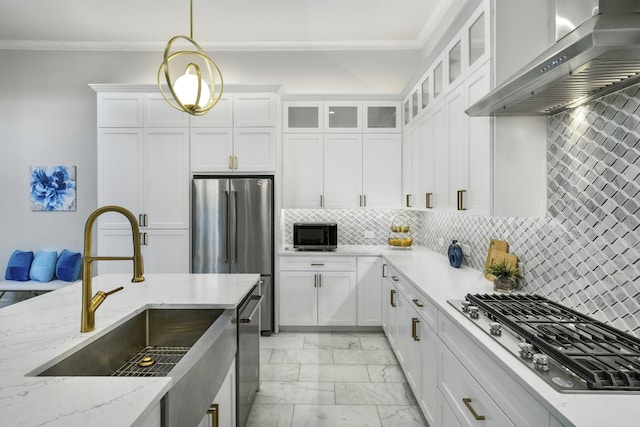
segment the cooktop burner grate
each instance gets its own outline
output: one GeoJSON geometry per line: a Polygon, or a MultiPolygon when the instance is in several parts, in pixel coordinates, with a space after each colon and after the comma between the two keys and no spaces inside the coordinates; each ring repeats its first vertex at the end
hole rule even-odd
{"type": "Polygon", "coordinates": [[[477,295],[468,294],[466,299],[486,313],[491,320],[499,322],[551,357],[583,379],[590,389],[606,391],[640,391],[640,340],[601,322],[538,295],[477,295]]]}

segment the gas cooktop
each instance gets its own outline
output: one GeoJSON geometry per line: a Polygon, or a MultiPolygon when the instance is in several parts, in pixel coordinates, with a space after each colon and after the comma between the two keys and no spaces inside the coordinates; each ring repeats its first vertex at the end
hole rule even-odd
{"type": "Polygon", "coordinates": [[[468,294],[464,300],[453,300],[449,303],[492,337],[559,392],[640,392],[640,339],[543,297],[536,295],[468,294]]]}

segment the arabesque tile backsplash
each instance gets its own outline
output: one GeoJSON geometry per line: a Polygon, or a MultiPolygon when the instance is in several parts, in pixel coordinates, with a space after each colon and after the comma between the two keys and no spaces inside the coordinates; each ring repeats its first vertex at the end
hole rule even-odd
{"type": "Polygon", "coordinates": [[[414,244],[427,247],[444,255],[451,240],[456,239],[470,246],[470,256],[465,257],[465,264],[480,271],[484,266],[489,239],[506,240],[525,267],[523,285],[525,291],[546,296],[636,335],[640,335],[640,83],[620,91],[610,94],[579,108],[550,117],[547,125],[547,214],[545,218],[472,216],[441,212],[395,209],[283,210],[282,241],[290,245],[292,224],[298,221],[331,221],[339,223],[339,244],[366,245],[385,245],[391,223],[397,217],[411,226],[414,244]],[[374,231],[375,238],[365,239],[363,233],[368,230],[374,231]],[[446,244],[442,247],[437,244],[441,236],[446,244]]]}

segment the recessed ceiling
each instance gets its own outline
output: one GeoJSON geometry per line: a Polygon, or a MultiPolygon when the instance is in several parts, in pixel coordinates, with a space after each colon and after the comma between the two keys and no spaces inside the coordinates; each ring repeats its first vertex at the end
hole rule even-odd
{"type": "MultiPolygon", "coordinates": [[[[206,48],[229,50],[271,49],[275,50],[314,49],[420,49],[444,17],[457,11],[462,1],[440,0],[193,0],[194,16],[193,28],[194,38],[206,48]]],[[[0,49],[154,50],[161,49],[172,36],[179,34],[189,34],[189,0],[66,0],[62,1],[42,0],[17,1],[13,0],[0,0],[0,49]]]]}

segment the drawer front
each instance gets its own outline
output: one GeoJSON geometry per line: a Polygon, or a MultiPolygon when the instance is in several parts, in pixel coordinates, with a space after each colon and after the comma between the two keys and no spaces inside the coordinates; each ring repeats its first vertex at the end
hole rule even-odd
{"type": "Polygon", "coordinates": [[[293,256],[280,256],[280,270],[297,271],[356,271],[356,257],[342,257],[336,256],[329,257],[293,256]]]}
{"type": "Polygon", "coordinates": [[[411,303],[412,306],[423,320],[435,331],[437,328],[437,320],[438,312],[435,306],[431,301],[418,291],[410,284],[407,285],[407,298],[411,303]]]}
{"type": "MultiPolygon", "coordinates": [[[[438,334],[441,340],[462,363],[475,379],[500,405],[501,410],[519,427],[549,427],[549,414],[547,410],[498,365],[493,358],[483,351],[450,319],[442,313],[438,319],[438,334]]],[[[521,363],[513,358],[512,363],[521,363]]],[[[509,361],[501,361],[501,363],[509,363],[509,361]]]]}
{"type": "Polygon", "coordinates": [[[438,365],[440,375],[439,388],[447,404],[463,426],[505,427],[514,425],[453,355],[450,351],[442,346],[440,353],[438,365]]]}

